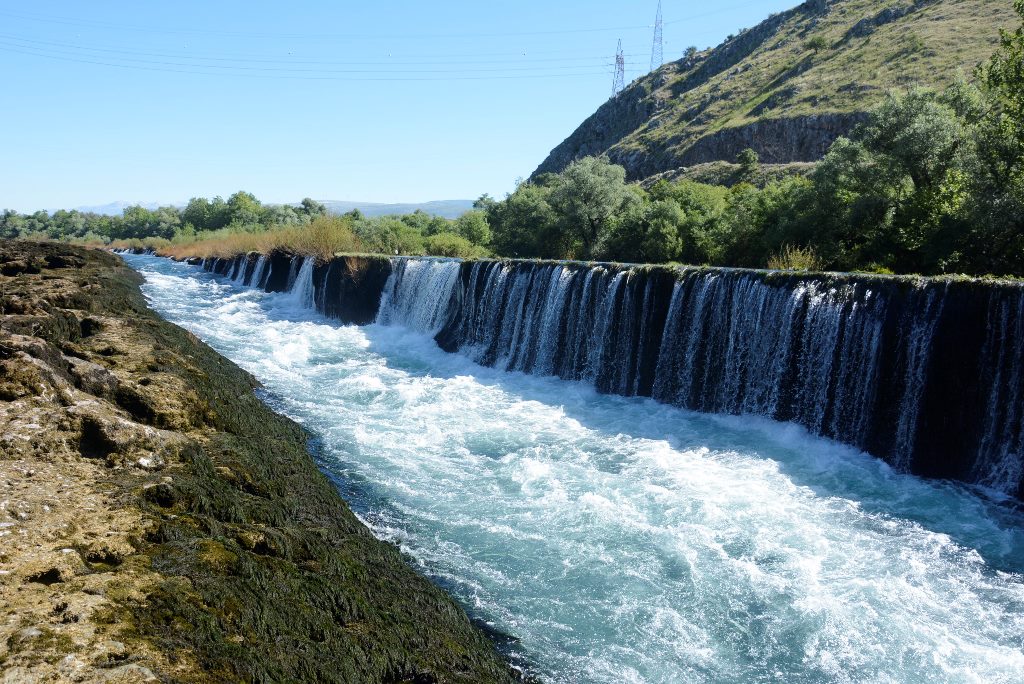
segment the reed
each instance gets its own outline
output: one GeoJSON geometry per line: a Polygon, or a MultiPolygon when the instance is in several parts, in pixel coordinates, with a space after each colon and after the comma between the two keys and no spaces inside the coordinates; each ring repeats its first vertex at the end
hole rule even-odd
{"type": "Polygon", "coordinates": [[[235,229],[224,229],[152,244],[145,241],[124,241],[110,244],[114,247],[146,247],[154,249],[158,255],[179,259],[216,257],[225,258],[250,252],[268,253],[278,251],[312,257],[325,262],[338,253],[356,253],[362,251],[361,242],[353,231],[350,220],[343,217],[324,216],[316,218],[308,224],[280,226],[256,232],[248,232],[235,229]]]}

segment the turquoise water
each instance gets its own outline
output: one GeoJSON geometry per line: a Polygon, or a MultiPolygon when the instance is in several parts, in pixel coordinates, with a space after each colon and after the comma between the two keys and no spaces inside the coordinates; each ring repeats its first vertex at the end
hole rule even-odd
{"type": "Polygon", "coordinates": [[[316,434],[320,462],[374,533],[401,546],[421,569],[452,592],[472,615],[513,638],[506,646],[519,663],[550,682],[1024,682],[1024,519],[983,492],[895,473],[882,462],[789,425],[753,418],[700,415],[640,399],[600,395],[582,384],[497,371],[440,351],[429,337],[397,326],[342,327],[302,308],[301,298],[246,289],[186,265],[152,257],[125,257],[146,276],[145,292],[156,309],[256,375],[266,386],[268,401],[316,434]]]}

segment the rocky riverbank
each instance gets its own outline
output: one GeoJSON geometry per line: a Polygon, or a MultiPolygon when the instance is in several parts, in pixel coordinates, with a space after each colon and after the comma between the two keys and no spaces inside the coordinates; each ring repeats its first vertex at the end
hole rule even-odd
{"type": "Polygon", "coordinates": [[[305,434],[296,424],[270,411],[254,394],[255,379],[190,335],[147,309],[136,274],[113,255],[59,244],[0,243],[0,682],[113,681],[219,682],[224,681],[464,682],[512,681],[515,677],[487,639],[450,598],[407,566],[396,549],[373,538],[308,457],[305,434]]]}

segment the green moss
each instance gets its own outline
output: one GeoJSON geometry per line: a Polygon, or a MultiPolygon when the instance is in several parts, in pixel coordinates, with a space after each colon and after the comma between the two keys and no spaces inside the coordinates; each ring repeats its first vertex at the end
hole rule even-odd
{"type": "MultiPolygon", "coordinates": [[[[173,482],[156,487],[122,474],[112,495],[153,521],[147,537],[138,541],[138,554],[127,558],[106,592],[111,606],[97,617],[129,640],[145,640],[169,656],[188,653],[202,669],[183,678],[189,682],[265,681],[388,682],[406,681],[509,682],[515,679],[509,666],[453,600],[437,587],[411,570],[397,549],[374,538],[351,512],[332,484],[318,471],[307,450],[306,435],[296,423],[274,413],[254,395],[255,379],[182,329],[165,322],[148,309],[138,288],[139,278],[116,257],[64,245],[23,246],[26,251],[71,253],[84,259],[76,278],[96,278],[104,284],[92,300],[92,312],[127,323],[125,338],[113,345],[117,354],[104,357],[111,367],[129,374],[151,374],[149,367],[156,362],[163,380],[136,384],[133,402],[161,408],[159,394],[173,391],[199,409],[173,425],[190,439],[167,469],[173,482]],[[154,586],[140,587],[135,570],[154,570],[160,577],[154,586]]],[[[152,424],[169,420],[158,411],[137,410],[135,419],[152,424]]]]}

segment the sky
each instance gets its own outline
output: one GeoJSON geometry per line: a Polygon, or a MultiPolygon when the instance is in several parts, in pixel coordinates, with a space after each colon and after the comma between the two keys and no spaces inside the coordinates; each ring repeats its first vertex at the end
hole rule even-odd
{"type": "MultiPolygon", "coordinates": [[[[228,0],[171,2],[36,0],[30,3],[0,0],[0,154],[0,208],[30,211],[102,204],[115,201],[182,203],[195,196],[227,196],[242,188],[266,202],[293,202],[301,199],[403,202],[505,196],[611,94],[615,46],[620,38],[626,55],[627,82],[648,72],[657,0],[520,0],[515,3],[299,0],[290,3],[228,0]]],[[[663,0],[665,62],[678,59],[687,46],[708,47],[774,13],[796,5],[799,0],[663,0]]]]}

